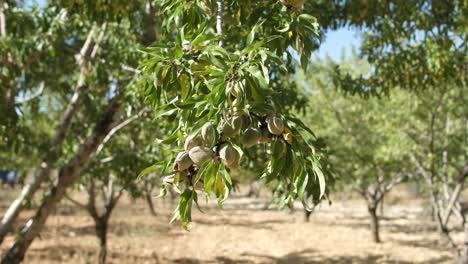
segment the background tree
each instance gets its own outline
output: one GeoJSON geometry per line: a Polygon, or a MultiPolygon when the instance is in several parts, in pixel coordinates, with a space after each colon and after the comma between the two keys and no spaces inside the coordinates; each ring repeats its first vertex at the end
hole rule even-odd
{"type": "MultiPolygon", "coordinates": [[[[45,221],[65,192],[79,176],[81,171],[93,156],[95,151],[115,125],[124,120],[135,111],[140,111],[127,104],[138,94],[134,78],[139,72],[128,65],[137,65],[141,54],[136,51],[142,44],[142,33],[147,27],[133,27],[129,25],[142,25],[145,12],[145,5],[135,5],[143,10],[138,17],[127,18],[123,21],[116,22],[117,16],[123,17],[122,12],[116,12],[111,16],[91,16],[83,6],[73,5],[66,9],[57,2],[51,2],[45,7],[34,12],[28,12],[22,8],[21,3],[11,2],[4,11],[7,33],[11,32],[11,37],[2,38],[2,42],[17,41],[12,46],[10,42],[3,46],[6,50],[2,54],[17,54],[7,65],[24,65],[23,76],[13,73],[3,79],[13,84],[15,95],[26,93],[19,84],[25,83],[38,84],[45,83],[44,94],[37,97],[39,107],[45,105],[46,100],[54,100],[54,110],[60,118],[49,117],[57,128],[49,137],[42,139],[45,144],[41,166],[37,166],[37,173],[4,217],[1,228],[2,238],[10,229],[11,225],[21,210],[48,177],[51,168],[58,168],[60,172],[57,185],[51,188],[41,205],[30,226],[25,227],[20,234],[20,238],[2,261],[10,263],[21,261],[27,248],[41,229],[45,221]],[[46,53],[38,65],[25,63],[24,57],[29,56],[27,45],[52,53],[46,53]],[[21,38],[23,32],[30,32],[29,38],[21,38]],[[125,113],[120,112],[121,106],[125,105],[125,113]],[[92,133],[82,128],[94,128],[92,133]]],[[[36,107],[37,118],[48,116],[47,108],[36,107]]],[[[19,129],[27,131],[29,125],[33,128],[34,122],[19,122],[14,125],[25,124],[19,129]]],[[[21,116],[25,121],[34,116],[21,116]]]]}
{"type": "Polygon", "coordinates": [[[454,250],[456,255],[463,256],[461,263],[467,263],[466,248],[459,249],[450,235],[451,231],[449,221],[452,216],[458,216],[463,227],[465,220],[465,211],[460,195],[465,188],[465,183],[468,173],[467,125],[468,115],[468,99],[463,90],[465,88],[449,84],[434,90],[430,93],[419,93],[412,108],[411,121],[406,124],[404,131],[413,144],[411,159],[421,177],[421,183],[425,188],[432,204],[434,216],[439,232],[454,250]]]}
{"type": "MultiPolygon", "coordinates": [[[[381,242],[379,231],[379,221],[376,209],[381,205],[385,194],[391,190],[395,185],[403,181],[411,170],[411,166],[407,164],[409,154],[408,141],[400,129],[408,122],[407,116],[408,108],[407,93],[400,91],[393,91],[390,97],[381,99],[375,98],[364,99],[357,96],[346,96],[335,87],[329,85],[330,75],[333,70],[333,61],[314,61],[311,66],[311,74],[307,74],[304,85],[310,96],[310,103],[317,109],[307,114],[308,123],[325,142],[329,150],[329,160],[339,180],[340,190],[354,190],[365,200],[369,214],[372,239],[375,243],[381,242]]],[[[357,59],[352,52],[350,58],[340,62],[342,69],[353,75],[363,74],[371,68],[365,61],[357,59]]]]}
{"type": "MultiPolygon", "coordinates": [[[[139,185],[134,182],[138,171],[142,170],[154,161],[156,156],[151,145],[151,138],[146,137],[146,131],[140,129],[143,127],[150,127],[148,122],[125,122],[126,126],[120,134],[113,138],[112,142],[104,149],[97,154],[95,162],[90,164],[86,170],[80,180],[79,187],[86,195],[86,202],[84,203],[69,196],[67,198],[75,204],[84,209],[94,219],[96,235],[99,246],[99,252],[98,257],[99,263],[106,263],[107,249],[107,237],[111,215],[125,191],[132,197],[138,197],[143,192],[153,192],[144,185],[139,185]]],[[[153,207],[151,212],[154,213],[153,207]]]]}

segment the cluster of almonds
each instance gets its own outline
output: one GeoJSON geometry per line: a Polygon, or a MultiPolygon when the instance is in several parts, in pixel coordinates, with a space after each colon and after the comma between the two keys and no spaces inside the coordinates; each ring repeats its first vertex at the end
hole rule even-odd
{"type": "Polygon", "coordinates": [[[257,144],[263,144],[267,143],[270,136],[270,134],[274,136],[283,136],[284,140],[290,144],[292,143],[292,135],[290,130],[284,126],[283,120],[278,117],[272,116],[266,118],[264,124],[260,123],[260,128],[254,127],[249,127],[244,133],[241,139],[241,143],[242,143],[244,147],[249,148],[257,144]]]}
{"type": "MultiPolygon", "coordinates": [[[[210,121],[202,127],[200,135],[192,135],[187,137],[184,146],[184,151],[180,152],[177,156],[174,163],[173,168],[176,171],[184,171],[190,168],[194,164],[198,166],[202,165],[205,161],[217,159],[216,153],[210,148],[215,142],[216,138],[216,131],[212,123],[210,121]]],[[[238,151],[228,143],[224,143],[219,148],[217,152],[219,159],[227,168],[235,168],[239,165],[240,155],[238,151]]]]}
{"type": "MultiPolygon", "coordinates": [[[[232,169],[239,166],[240,156],[239,152],[228,142],[220,143],[215,146],[215,152],[211,147],[216,144],[217,132],[212,123],[208,121],[201,129],[200,135],[192,135],[187,137],[184,146],[184,150],[177,155],[173,167],[174,171],[185,171],[190,169],[193,164],[199,166],[208,160],[219,160],[227,167],[232,169]]],[[[266,144],[271,136],[282,136],[287,143],[292,144],[292,136],[291,131],[285,127],[282,119],[275,116],[266,117],[260,124],[260,128],[250,126],[250,120],[244,113],[235,113],[227,120],[222,120],[219,125],[219,131],[224,139],[238,136],[241,130],[245,129],[242,134],[240,139],[242,144],[245,148],[249,148],[257,144],[266,144]]]]}

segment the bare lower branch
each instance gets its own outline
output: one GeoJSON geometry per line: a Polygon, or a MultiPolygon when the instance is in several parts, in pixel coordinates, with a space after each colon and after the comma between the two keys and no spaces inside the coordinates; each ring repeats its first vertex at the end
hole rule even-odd
{"type": "Polygon", "coordinates": [[[367,199],[367,196],[366,191],[355,187],[352,189],[357,192],[359,194],[365,199],[367,199]]]}
{"type": "Polygon", "coordinates": [[[389,183],[384,186],[384,192],[388,192],[397,185],[401,183],[406,177],[406,175],[400,173],[396,175],[389,183]]]}
{"type": "Polygon", "coordinates": [[[45,87],[45,83],[43,80],[39,85],[39,89],[32,95],[16,102],[15,101],[15,105],[25,104],[26,103],[39,97],[42,95],[45,87]]]}
{"type": "Polygon", "coordinates": [[[410,156],[413,163],[417,168],[419,173],[428,181],[430,177],[428,171],[416,157],[414,154],[410,154],[412,155],[410,156]]]}
{"type": "Polygon", "coordinates": [[[450,198],[449,202],[445,211],[445,214],[441,222],[446,226],[448,222],[453,208],[458,200],[459,197],[463,189],[464,184],[465,180],[468,175],[468,164],[466,164],[460,172],[460,173],[457,177],[457,184],[450,198]]]}
{"type": "Polygon", "coordinates": [[[144,113],[148,111],[148,110],[149,109],[145,108],[141,110],[137,113],[137,114],[123,121],[111,129],[109,133],[106,136],[97,149],[95,156],[96,156],[101,152],[104,147],[108,142],[114,135],[116,133],[121,129],[128,125],[134,121],[140,118],[144,113]]]}
{"type": "Polygon", "coordinates": [[[64,198],[67,200],[71,202],[75,205],[83,209],[87,210],[87,208],[86,204],[81,203],[73,198],[67,194],[66,195],[65,193],[64,198]]]}
{"type": "Polygon", "coordinates": [[[91,58],[95,58],[96,55],[99,50],[100,46],[100,44],[102,41],[104,37],[107,26],[107,23],[103,23],[101,26],[101,31],[98,37],[97,41],[96,41],[90,56],[91,58]]]}
{"type": "Polygon", "coordinates": [[[124,70],[137,74],[141,74],[141,71],[130,66],[125,64],[121,64],[121,68],[124,70]]]}

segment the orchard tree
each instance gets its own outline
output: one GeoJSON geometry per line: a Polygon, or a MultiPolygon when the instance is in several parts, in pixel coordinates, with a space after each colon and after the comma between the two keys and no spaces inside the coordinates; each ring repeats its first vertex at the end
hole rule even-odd
{"type": "Polygon", "coordinates": [[[142,34],[148,30],[146,5],[132,0],[133,6],[128,3],[123,6],[115,5],[115,12],[93,9],[91,14],[82,4],[62,5],[57,1],[50,1],[45,8],[28,10],[23,9],[20,2],[10,1],[6,4],[2,0],[1,19],[5,31],[0,40],[2,49],[1,54],[6,54],[1,80],[2,86],[9,88],[3,94],[13,93],[15,100],[15,111],[1,112],[11,114],[13,122],[2,123],[2,130],[17,132],[2,134],[2,140],[9,143],[6,147],[12,156],[28,155],[26,143],[29,134],[40,135],[41,129],[34,130],[38,119],[47,124],[47,134],[43,133],[34,152],[37,156],[36,173],[3,217],[0,227],[0,241],[10,231],[13,223],[21,211],[42,185],[48,185],[46,194],[37,212],[19,234],[18,239],[4,257],[1,263],[17,263],[22,260],[28,247],[39,233],[48,217],[65,193],[66,189],[79,179],[81,172],[94,157],[99,147],[108,137],[113,135],[116,127],[141,110],[140,104],[134,104],[136,96],[141,94],[137,80],[139,71],[134,69],[143,55],[136,50],[153,41],[154,34],[142,34]],[[60,172],[56,185],[47,183],[51,169],[56,169],[60,172]],[[139,8],[140,12],[134,17],[125,16],[125,10],[131,13],[139,8]],[[125,108],[125,114],[120,110],[125,108]]]}
{"type": "Polygon", "coordinates": [[[315,138],[311,130],[299,119],[293,116],[288,103],[296,93],[285,79],[290,73],[294,72],[293,53],[297,53],[301,60],[301,65],[306,68],[318,34],[318,25],[314,17],[301,12],[301,1],[190,1],[164,0],[162,6],[164,18],[162,40],[144,50],[151,57],[140,65],[147,81],[146,92],[150,101],[156,108],[159,117],[170,119],[173,125],[171,135],[162,142],[170,145],[175,155],[148,168],[142,174],[158,169],[167,175],[164,181],[181,193],[180,200],[175,216],[186,228],[191,219],[192,203],[198,204],[199,192],[208,197],[213,192],[220,205],[228,196],[232,188],[232,180],[229,171],[238,167],[246,153],[267,144],[270,156],[261,176],[267,181],[275,184],[276,193],[282,193],[282,201],[291,201],[297,198],[305,202],[310,195],[317,201],[325,194],[325,175],[320,164],[322,156],[315,148],[315,138]]]}
{"type": "Polygon", "coordinates": [[[46,179],[54,163],[58,162],[61,156],[61,148],[70,127],[72,119],[79,107],[78,100],[85,88],[84,82],[85,76],[89,69],[89,61],[97,55],[99,48],[99,41],[96,36],[99,27],[87,24],[76,29],[81,30],[89,25],[90,31],[84,38],[76,41],[73,46],[77,51],[66,56],[53,56],[58,50],[66,48],[62,38],[67,39],[67,33],[72,33],[76,23],[65,23],[66,12],[52,8],[40,13],[36,8],[32,13],[10,4],[7,9],[2,11],[9,30],[2,38],[3,46],[2,54],[8,54],[9,59],[2,80],[7,88],[6,93],[12,93],[13,98],[22,95],[26,95],[34,86],[41,87],[46,91],[37,94],[39,98],[31,99],[30,104],[19,105],[13,106],[15,111],[10,111],[11,119],[17,120],[18,116],[14,116],[18,111],[27,116],[15,123],[9,123],[4,129],[16,131],[13,137],[9,133],[1,134],[7,137],[6,141],[19,147],[9,148],[6,153],[18,156],[26,153],[18,151],[22,148],[30,149],[35,147],[38,154],[37,162],[42,164],[38,168],[32,180],[23,190],[21,194],[10,207],[3,218],[0,228],[0,243],[11,228],[13,222],[23,207],[46,179]],[[56,104],[60,109],[59,113],[52,111],[49,118],[43,110],[52,110],[47,106],[42,109],[40,99],[44,98],[43,107],[47,104],[47,100],[49,93],[52,98],[67,98],[63,100],[57,100],[56,104]],[[36,134],[45,136],[44,139],[31,147],[25,146],[33,140],[22,140],[36,134]],[[64,71],[72,72],[75,70],[79,72],[78,78],[66,80],[58,75],[64,71]],[[44,121],[57,127],[48,133],[41,133],[41,125],[44,121]],[[43,70],[50,65],[50,72],[46,81],[43,70]],[[94,48],[94,56],[89,55],[94,48]],[[19,34],[28,34],[28,38],[19,34]],[[48,148],[39,148],[40,144],[48,148]],[[39,125],[35,131],[35,124],[39,125]],[[43,23],[34,23],[35,20],[43,23]],[[61,90],[60,87],[68,87],[61,90]],[[38,149],[44,151],[38,153],[38,149]],[[47,85],[47,89],[43,88],[47,85]]]}
{"type": "Polygon", "coordinates": [[[96,159],[82,172],[83,176],[80,179],[78,188],[86,194],[86,202],[84,203],[67,195],[67,199],[82,208],[91,216],[95,223],[95,231],[99,246],[99,250],[98,259],[99,263],[106,263],[107,249],[107,237],[111,215],[124,192],[135,198],[141,195],[142,191],[153,191],[146,189],[139,189],[143,185],[137,185],[134,181],[139,171],[145,168],[158,156],[154,145],[152,145],[151,138],[146,136],[147,131],[140,129],[143,127],[152,127],[150,123],[140,119],[139,122],[133,122],[136,118],[127,119],[127,122],[122,123],[122,131],[110,141],[106,142],[109,146],[99,148],[96,154],[96,159]]]}
{"type": "MultiPolygon", "coordinates": [[[[366,99],[356,96],[346,96],[335,87],[329,85],[330,75],[333,70],[333,64],[329,59],[328,62],[316,61],[311,66],[311,74],[307,74],[304,85],[310,95],[310,102],[317,110],[307,114],[308,122],[328,146],[330,161],[339,181],[336,187],[346,191],[351,190],[356,192],[363,198],[366,203],[369,216],[372,240],[377,243],[381,242],[379,231],[379,221],[377,213],[377,209],[381,204],[386,193],[390,191],[395,185],[403,181],[409,173],[411,169],[407,162],[409,155],[408,140],[400,129],[407,123],[408,105],[412,103],[404,99],[409,95],[402,91],[393,91],[390,97],[381,99],[375,98],[366,99]]],[[[369,70],[369,66],[365,61],[359,60],[352,53],[350,58],[340,62],[342,69],[353,75],[361,74],[369,70]]]]}
{"type": "Polygon", "coordinates": [[[468,263],[468,250],[466,242],[468,238],[468,229],[465,218],[466,208],[461,201],[461,194],[466,188],[466,181],[468,177],[468,99],[465,86],[457,86],[449,83],[445,86],[435,89],[430,93],[418,93],[412,110],[411,121],[406,124],[404,131],[413,144],[411,159],[421,177],[421,182],[425,188],[432,204],[434,216],[440,234],[451,247],[462,263],[468,263]],[[459,219],[462,226],[465,225],[465,243],[461,249],[452,238],[452,229],[449,221],[454,215],[459,219]]]}

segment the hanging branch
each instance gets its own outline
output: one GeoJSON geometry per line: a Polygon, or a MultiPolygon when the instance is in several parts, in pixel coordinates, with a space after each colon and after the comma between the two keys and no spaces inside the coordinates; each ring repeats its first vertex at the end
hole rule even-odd
{"type": "Polygon", "coordinates": [[[43,93],[45,87],[45,83],[43,80],[39,85],[39,87],[37,91],[32,95],[16,102],[15,101],[15,105],[19,105],[24,104],[37,98],[41,96],[43,93]]]}

